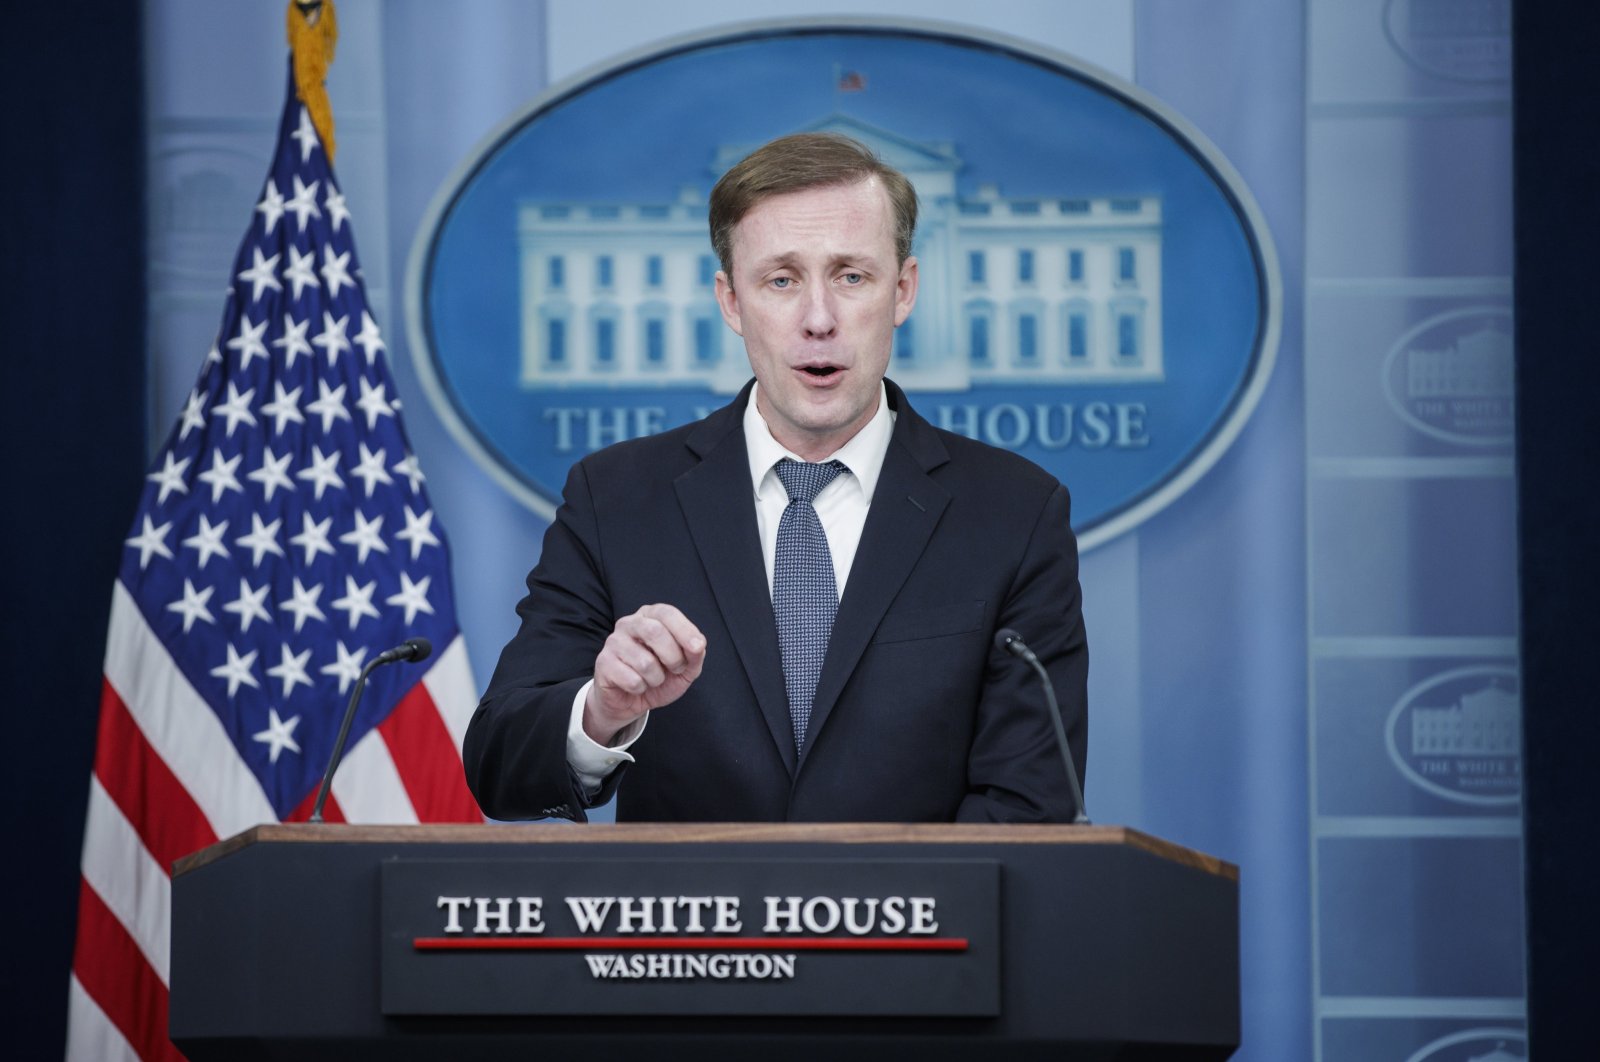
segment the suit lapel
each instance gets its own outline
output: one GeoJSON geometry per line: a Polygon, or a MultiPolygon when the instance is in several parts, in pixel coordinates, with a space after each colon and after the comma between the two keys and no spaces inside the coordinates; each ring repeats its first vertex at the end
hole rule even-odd
{"type": "Polygon", "coordinates": [[[773,614],[752,495],[753,491],[741,420],[750,389],[748,385],[738,399],[703,422],[688,440],[688,446],[703,459],[674,482],[679,502],[725,623],[782,760],[792,777],[797,762],[773,614]]]}
{"type": "Polygon", "coordinates": [[[912,410],[900,389],[886,380],[891,407],[897,411],[896,424],[835,621],[812,708],[802,765],[877,627],[918,561],[950,500],[948,492],[926,473],[949,458],[930,426],[912,410]]]}

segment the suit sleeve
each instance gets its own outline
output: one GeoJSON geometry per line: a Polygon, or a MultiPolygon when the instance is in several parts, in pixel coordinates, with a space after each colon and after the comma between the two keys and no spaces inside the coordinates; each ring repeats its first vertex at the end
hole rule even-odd
{"type": "Polygon", "coordinates": [[[546,533],[539,562],[527,578],[528,593],[516,607],[522,623],[516,635],[504,649],[487,690],[470,723],[462,750],[468,784],[484,813],[495,819],[567,818],[585,822],[585,808],[609,801],[624,770],[613,771],[594,798],[588,799],[566,761],[566,736],[573,700],[579,688],[592,677],[594,661],[616,621],[604,576],[599,536],[585,466],[580,461],[569,474],[561,507],[546,533]]]}
{"type": "MultiPolygon", "coordinates": [[[[991,649],[976,718],[976,727],[968,761],[968,791],[957,811],[957,822],[1070,822],[1076,810],[1041,686],[1034,670],[1001,649],[991,649]]],[[[1081,604],[1076,541],[1070,526],[1070,497],[1059,484],[1047,499],[1029,538],[1006,598],[998,605],[996,628],[1010,627],[1020,633],[1048,671],[1060,705],[1072,755],[1081,780],[1086,769],[1088,651],[1081,604]]]]}

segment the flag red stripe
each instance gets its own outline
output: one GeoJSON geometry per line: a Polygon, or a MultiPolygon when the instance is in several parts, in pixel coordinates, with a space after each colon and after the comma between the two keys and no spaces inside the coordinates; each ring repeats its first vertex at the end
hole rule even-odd
{"type": "Polygon", "coordinates": [[[482,821],[482,815],[466,785],[459,752],[426,686],[418,681],[378,729],[389,751],[420,822],[482,821]]]}
{"type": "Polygon", "coordinates": [[[168,874],[174,861],[219,840],[203,812],[144,735],[116,690],[106,681],[103,686],[95,769],[95,775],[138,833],[150,853],[168,874]]]}
{"type": "Polygon", "coordinates": [[[81,883],[74,971],[84,989],[145,1061],[159,1060],[184,1061],[168,1037],[168,991],[119,920],[86,881],[81,883]]]}
{"type": "MultiPolygon", "coordinates": [[[[282,820],[286,822],[303,822],[308,820],[315,803],[317,788],[314,787],[302,802],[282,820]]],[[[323,810],[323,821],[330,823],[345,823],[347,819],[331,789],[323,810]]]]}

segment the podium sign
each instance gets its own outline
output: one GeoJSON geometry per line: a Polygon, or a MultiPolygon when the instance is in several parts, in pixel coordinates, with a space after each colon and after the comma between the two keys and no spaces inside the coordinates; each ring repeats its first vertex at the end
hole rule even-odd
{"type": "Polygon", "coordinates": [[[382,865],[382,1007],[384,1014],[905,1015],[991,1016],[999,1010],[998,864],[992,860],[948,861],[896,860],[423,860],[401,859],[382,865]]]}

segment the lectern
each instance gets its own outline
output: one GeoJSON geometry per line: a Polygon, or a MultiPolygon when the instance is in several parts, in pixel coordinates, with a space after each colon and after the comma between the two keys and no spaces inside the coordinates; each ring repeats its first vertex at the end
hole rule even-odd
{"type": "Polygon", "coordinates": [[[1225,1059],[1239,1044],[1238,872],[1229,864],[1124,827],[834,824],[358,826],[283,824],[258,827],[179,861],[172,880],[171,1037],[190,1059],[736,1059],[1225,1059]]]}

